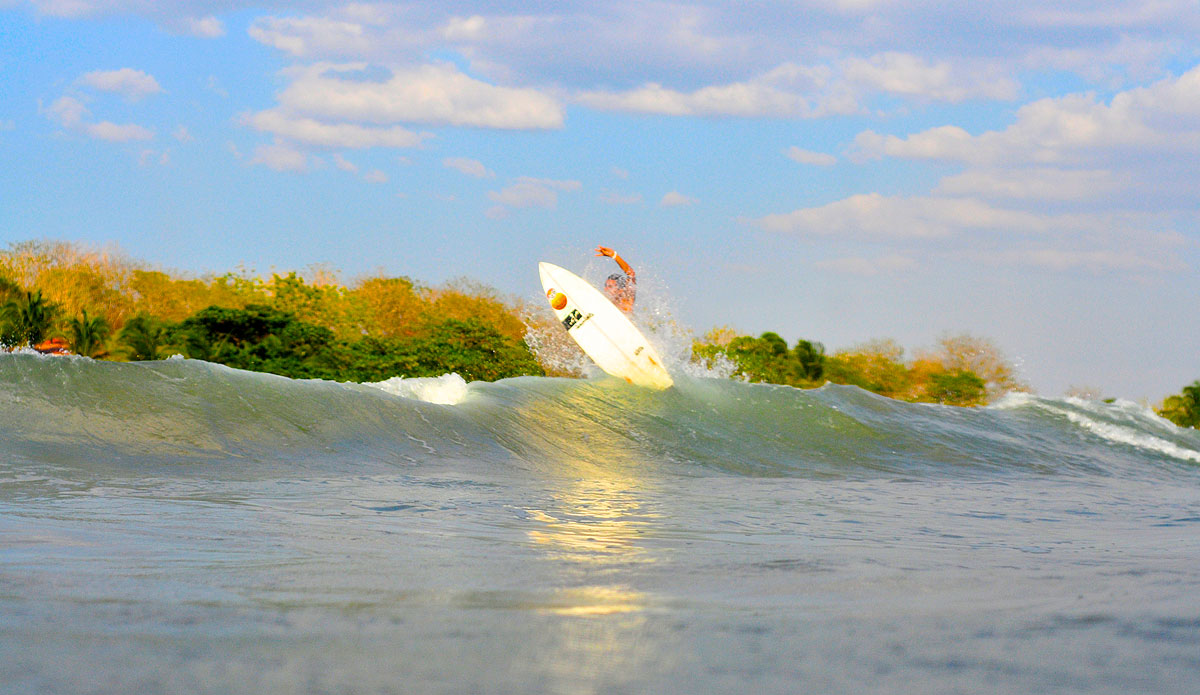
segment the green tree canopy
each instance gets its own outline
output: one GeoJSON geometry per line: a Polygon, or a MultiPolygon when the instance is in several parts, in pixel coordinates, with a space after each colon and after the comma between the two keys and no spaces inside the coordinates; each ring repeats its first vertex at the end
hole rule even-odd
{"type": "Polygon", "coordinates": [[[1163,417],[1181,427],[1200,428],[1200,379],[1183,388],[1180,394],[1168,397],[1158,412],[1163,417]]]}
{"type": "Polygon", "coordinates": [[[9,299],[0,309],[0,342],[13,346],[38,344],[48,338],[56,326],[60,312],[60,306],[43,298],[41,290],[32,291],[24,291],[9,299]]]}
{"type": "Polygon", "coordinates": [[[106,354],[104,343],[111,331],[109,324],[102,316],[89,316],[87,310],[82,310],[81,316],[70,320],[67,327],[67,336],[70,349],[76,354],[88,357],[100,357],[106,354]]]}

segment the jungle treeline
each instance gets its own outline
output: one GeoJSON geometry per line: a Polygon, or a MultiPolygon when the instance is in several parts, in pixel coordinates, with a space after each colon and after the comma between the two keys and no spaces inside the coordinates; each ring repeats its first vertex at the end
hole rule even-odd
{"type": "Polygon", "coordinates": [[[319,378],[343,381],[379,381],[395,376],[438,376],[453,371],[472,381],[545,373],[523,339],[527,330],[522,303],[504,299],[491,289],[465,280],[438,287],[424,287],[407,278],[369,276],[344,286],[330,270],[312,268],[307,279],[295,272],[259,277],[247,270],[197,278],[180,277],[149,267],[115,251],[89,249],[77,244],[54,241],[19,242],[0,254],[0,341],[8,346],[37,345],[50,338],[61,337],[71,352],[99,359],[152,360],[178,355],[297,378],[319,378]]]}
{"type": "Polygon", "coordinates": [[[829,382],[856,386],[898,400],[965,406],[982,405],[1010,391],[1029,389],[1015,377],[1013,368],[992,341],[969,335],[945,336],[935,349],[918,353],[906,361],[904,348],[891,340],[876,340],[827,354],[823,343],[801,339],[791,346],[775,332],[766,332],[757,337],[740,335],[729,329],[716,329],[697,341],[693,349],[695,357],[713,367],[723,363],[738,376],[750,381],[792,385],[801,388],[813,388],[829,382]]]}
{"type": "MultiPolygon", "coordinates": [[[[319,267],[261,277],[248,270],[198,277],[174,275],[119,253],[61,241],[25,241],[0,251],[0,344],[10,348],[42,345],[52,338],[72,353],[108,360],[154,360],[176,355],[292,377],[362,382],[457,373],[467,380],[490,380],[523,375],[570,375],[532,350],[527,336],[538,335],[549,353],[571,348],[549,312],[465,279],[432,288],[408,278],[371,275],[343,284],[335,272],[319,267]]],[[[1012,390],[1028,390],[992,341],[969,335],[945,336],[936,347],[905,358],[905,350],[892,340],[878,340],[827,353],[823,343],[801,339],[790,345],[773,331],[754,337],[721,327],[694,341],[691,359],[744,380],[812,388],[828,382],[852,385],[895,399],[966,406],[985,404],[1012,390]]],[[[1200,427],[1200,380],[1164,402],[1159,412],[1181,426],[1200,427]]]]}

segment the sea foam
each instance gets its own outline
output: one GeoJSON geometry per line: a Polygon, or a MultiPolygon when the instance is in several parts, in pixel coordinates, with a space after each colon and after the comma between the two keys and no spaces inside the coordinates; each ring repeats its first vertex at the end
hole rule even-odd
{"type": "Polygon", "coordinates": [[[459,374],[450,373],[437,377],[420,377],[414,378],[394,377],[385,381],[366,384],[392,394],[406,398],[444,405],[457,405],[467,398],[469,390],[467,382],[459,374]]]}

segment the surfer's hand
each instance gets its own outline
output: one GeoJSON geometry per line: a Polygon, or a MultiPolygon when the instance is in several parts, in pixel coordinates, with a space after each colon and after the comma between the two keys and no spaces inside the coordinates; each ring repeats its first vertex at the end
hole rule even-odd
{"type": "Polygon", "coordinates": [[[602,256],[615,257],[615,252],[611,248],[599,246],[595,250],[597,256],[602,256]]]}

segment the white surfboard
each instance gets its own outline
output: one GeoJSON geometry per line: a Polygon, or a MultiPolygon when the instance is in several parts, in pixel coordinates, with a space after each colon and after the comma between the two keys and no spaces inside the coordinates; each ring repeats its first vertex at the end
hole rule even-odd
{"type": "Polygon", "coordinates": [[[573,273],[553,264],[540,261],[539,268],[542,285],[552,309],[568,333],[602,370],[636,385],[660,389],[664,389],[673,385],[673,381],[653,347],[623,312],[619,309],[601,292],[573,273]]]}

